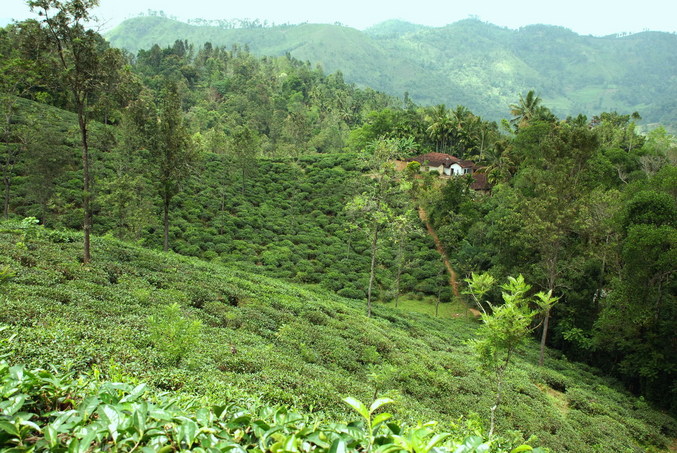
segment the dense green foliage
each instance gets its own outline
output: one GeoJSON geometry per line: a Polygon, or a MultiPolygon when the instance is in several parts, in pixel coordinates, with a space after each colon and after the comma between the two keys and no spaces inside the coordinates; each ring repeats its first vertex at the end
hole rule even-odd
{"type": "Polygon", "coordinates": [[[621,377],[633,389],[673,410],[677,407],[675,388],[677,357],[670,339],[677,328],[677,301],[675,297],[675,263],[677,259],[677,203],[675,199],[675,148],[673,143],[657,151],[656,145],[664,134],[660,129],[645,138],[627,132],[628,117],[613,127],[605,118],[591,127],[579,118],[548,122],[536,121],[521,128],[489,169],[508,168],[504,181],[493,188],[491,197],[475,199],[456,181],[449,182],[431,202],[431,217],[457,270],[465,274],[475,271],[489,271],[497,278],[523,273],[539,290],[550,291],[561,300],[546,314],[544,339],[573,358],[586,360],[621,377]],[[615,129],[622,140],[606,141],[607,128],[615,129]]]}
{"type": "MultiPolygon", "coordinates": [[[[297,158],[257,159],[250,162],[246,193],[241,191],[241,175],[231,169],[229,156],[223,154],[205,153],[181,192],[175,196],[170,215],[169,241],[173,250],[182,254],[231,263],[272,276],[307,283],[320,284],[345,296],[359,299],[366,296],[369,268],[369,241],[360,230],[349,229],[344,204],[370,180],[363,176],[364,161],[355,154],[310,155],[297,158]]],[[[152,248],[162,248],[162,199],[155,195],[148,162],[150,155],[142,153],[129,158],[116,152],[96,151],[98,183],[95,187],[95,232],[142,243],[152,248]]],[[[78,148],[70,148],[67,139],[52,147],[37,146],[28,148],[17,168],[19,175],[11,189],[11,210],[18,218],[33,216],[51,228],[78,228],[81,221],[77,208],[79,193],[77,159],[78,148]],[[48,174],[43,170],[48,163],[48,174]]],[[[401,292],[437,295],[436,283],[441,265],[430,238],[423,234],[421,225],[416,225],[416,231],[405,245],[407,263],[401,277],[401,292]]],[[[43,110],[50,113],[37,123],[42,131],[55,139],[70,127],[72,117],[62,111],[43,110]]],[[[394,278],[393,269],[378,267],[376,277],[375,294],[381,299],[393,298],[394,278]]],[[[383,262],[391,262],[397,252],[395,243],[387,243],[380,251],[383,262]]],[[[24,114],[33,115],[38,104],[21,102],[24,114]]]]}
{"type": "MultiPolygon", "coordinates": [[[[367,409],[362,403],[352,398],[344,399],[364,419],[349,423],[326,423],[284,408],[230,401],[219,406],[205,407],[181,397],[152,394],[144,383],[134,386],[127,383],[101,381],[98,375],[75,378],[72,373],[61,375],[41,369],[29,370],[0,361],[0,407],[4,410],[0,416],[0,447],[4,451],[130,451],[166,452],[180,450],[203,452],[233,451],[308,452],[362,451],[391,452],[442,452],[469,453],[482,451],[507,452],[504,439],[486,440],[476,434],[460,439],[461,432],[448,433],[436,431],[432,422],[409,428],[393,422],[391,414],[378,410],[394,401],[380,398],[367,409]]],[[[510,451],[514,453],[525,451],[543,452],[521,444],[510,451]]]]}
{"type": "MultiPolygon", "coordinates": [[[[383,399],[375,401],[368,410],[361,402],[351,398],[345,399],[364,419],[349,423],[325,423],[282,407],[273,407],[250,403],[232,402],[207,408],[183,398],[149,394],[147,386],[99,381],[98,377],[84,376],[74,379],[72,374],[60,375],[41,369],[29,370],[0,361],[0,406],[4,410],[0,416],[0,447],[4,451],[66,451],[73,452],[102,451],[130,451],[167,452],[179,450],[202,452],[234,451],[307,452],[363,451],[390,452],[442,452],[469,453],[482,451],[507,452],[501,439],[486,440],[476,434],[461,439],[458,433],[435,432],[433,422],[412,427],[401,426],[391,420],[392,415],[378,410],[393,400],[383,399]]],[[[514,453],[525,451],[543,452],[521,444],[510,451],[514,453]]]]}
{"type": "Polygon", "coordinates": [[[561,27],[537,25],[511,30],[469,18],[437,29],[399,22],[389,22],[361,32],[347,27],[310,24],[237,28],[198,23],[186,24],[162,17],[151,16],[129,19],[106,34],[112,44],[135,52],[155,44],[170,45],[177,39],[186,39],[197,46],[209,41],[215,45],[246,44],[256,55],[283,55],[287,52],[297,59],[319,63],[327,72],[342,71],[347,80],[398,96],[407,93],[417,102],[425,104],[465,105],[482,116],[497,120],[505,116],[505,108],[523,92],[535,89],[558,115],[594,114],[600,111],[637,111],[649,122],[660,122],[674,128],[677,123],[673,99],[677,96],[674,80],[677,66],[677,36],[668,33],[645,32],[627,36],[581,36],[561,27]]]}
{"type": "MultiPolygon", "coordinates": [[[[390,395],[400,403],[389,409],[397,418],[415,426],[417,421],[439,420],[442,430],[461,416],[474,412],[486,421],[493,400],[490,383],[466,341],[475,331],[474,323],[462,319],[445,321],[422,315],[407,314],[376,303],[372,318],[364,317],[364,303],[199,260],[137,248],[111,239],[94,238],[92,265],[82,266],[77,259],[81,235],[34,227],[26,241],[23,228],[0,234],[0,266],[8,265],[15,275],[7,282],[1,298],[0,323],[12,326],[4,335],[17,334],[6,350],[9,360],[33,368],[49,364],[78,373],[97,367],[105,378],[145,382],[155,389],[200,396],[208,407],[239,400],[243,394],[259,395],[267,403],[294,405],[298,411],[313,412],[322,418],[345,419],[347,412],[341,398],[351,396],[370,402],[375,395],[390,395]],[[176,363],[155,347],[148,317],[161,315],[174,302],[179,302],[183,318],[202,321],[199,341],[176,363]]],[[[614,381],[600,377],[593,369],[571,363],[554,353],[546,359],[546,368],[536,367],[538,349],[531,346],[515,355],[513,368],[508,370],[503,404],[497,411],[497,433],[511,439],[511,428],[538,437],[537,444],[559,451],[640,451],[652,444],[662,448],[677,428],[673,419],[651,409],[646,403],[623,392],[614,381]]]]}

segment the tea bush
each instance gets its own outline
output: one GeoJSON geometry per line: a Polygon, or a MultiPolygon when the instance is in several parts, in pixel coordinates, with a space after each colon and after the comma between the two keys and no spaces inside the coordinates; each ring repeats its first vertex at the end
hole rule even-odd
{"type": "MultiPolygon", "coordinates": [[[[226,401],[220,405],[204,406],[181,398],[152,393],[146,385],[103,381],[89,376],[60,375],[41,369],[28,370],[0,360],[0,451],[65,451],[74,452],[101,451],[154,451],[159,452],[182,451],[209,452],[225,451],[318,452],[372,451],[377,452],[453,452],[460,453],[483,452],[507,452],[502,439],[486,440],[476,434],[462,439],[463,431],[441,432],[431,423],[409,427],[392,422],[391,415],[379,409],[392,401],[386,399],[376,400],[368,410],[361,402],[351,398],[345,400],[363,418],[347,423],[328,422],[312,418],[285,407],[268,406],[249,401],[226,401]]],[[[511,453],[543,450],[520,444],[511,453]]]]}
{"type": "MultiPolygon", "coordinates": [[[[438,420],[443,431],[464,416],[478,415],[479,423],[485,423],[492,400],[490,380],[482,374],[467,341],[475,335],[477,324],[464,318],[442,319],[393,309],[386,304],[374,304],[372,318],[365,318],[364,302],[345,299],[317,288],[280,281],[241,268],[138,248],[116,240],[94,238],[97,252],[91,265],[77,264],[68,270],[74,278],[67,279],[56,268],[80,253],[81,241],[53,243],[46,234],[33,240],[31,249],[16,248],[20,232],[0,233],[0,262],[16,275],[4,283],[0,298],[0,323],[8,324],[17,338],[4,349],[12,363],[79,374],[97,368],[104,377],[124,376],[134,382],[146,382],[152,394],[167,390],[182,398],[195,398],[210,407],[221,404],[226,394],[250,395],[268,405],[284,404],[301,413],[319,414],[328,422],[347,419],[349,409],[341,400],[348,395],[367,402],[379,394],[393,395],[400,402],[390,410],[404,424],[414,427],[418,421],[438,420]],[[178,363],[169,360],[152,340],[147,318],[161,320],[168,304],[179,303],[181,319],[202,322],[201,332],[192,347],[184,350],[178,363]]],[[[507,375],[505,402],[497,412],[497,433],[508,437],[513,430],[538,437],[538,444],[560,452],[585,451],[593,439],[600,449],[627,448],[641,451],[665,447],[677,431],[674,420],[621,390],[615,381],[600,378],[593,369],[550,354],[544,367],[536,367],[538,351],[531,343],[516,354],[514,370],[507,375]],[[601,429],[619,424],[625,427],[599,438],[601,429]]]]}

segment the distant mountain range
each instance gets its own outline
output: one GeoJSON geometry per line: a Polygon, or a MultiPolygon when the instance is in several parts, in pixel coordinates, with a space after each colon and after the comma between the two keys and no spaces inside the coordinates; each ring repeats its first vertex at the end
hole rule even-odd
{"type": "Polygon", "coordinates": [[[602,37],[582,36],[562,27],[534,25],[512,30],[473,19],[464,20],[439,28],[423,26],[401,21],[388,21],[362,31],[339,25],[307,24],[244,28],[189,24],[158,16],[130,18],[106,34],[111,44],[134,52],[158,44],[164,47],[179,39],[201,46],[205,41],[217,46],[247,45],[251,52],[258,55],[289,55],[318,64],[327,72],[342,71],[346,80],[400,97],[406,92],[415,102],[427,105],[443,103],[452,108],[460,103],[486,118],[495,120],[509,116],[509,104],[516,102],[521,94],[533,89],[558,116],[584,114],[591,115],[614,110],[624,113],[639,112],[647,123],[661,123],[670,127],[677,125],[677,35],[663,32],[645,32],[629,35],[614,35],[602,37]]]}

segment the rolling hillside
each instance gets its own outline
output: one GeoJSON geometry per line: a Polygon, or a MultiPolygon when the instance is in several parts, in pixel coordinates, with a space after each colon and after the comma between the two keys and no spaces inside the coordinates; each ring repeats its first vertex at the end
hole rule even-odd
{"type": "Polygon", "coordinates": [[[627,36],[584,37],[561,27],[535,25],[513,30],[471,19],[461,21],[439,28],[425,27],[398,21],[390,21],[361,32],[351,28],[335,25],[305,24],[243,29],[226,29],[213,26],[191,25],[160,17],[139,17],[125,21],[106,35],[113,45],[135,52],[155,45],[168,46],[178,39],[184,39],[199,46],[206,42],[229,47],[234,44],[245,45],[254,53],[260,55],[282,55],[289,52],[295,58],[320,64],[326,72],[342,71],[347,80],[398,96],[408,92],[414,101],[424,104],[464,105],[484,117],[496,120],[508,116],[509,104],[516,101],[519,94],[535,89],[556,114],[563,116],[584,113],[591,115],[604,111],[639,112],[647,123],[659,122],[670,127],[677,124],[675,101],[677,97],[677,35],[660,32],[645,32],[627,36]]]}
{"type": "MultiPolygon", "coordinates": [[[[491,380],[481,371],[467,340],[473,337],[476,323],[468,319],[442,319],[399,311],[386,305],[376,305],[373,318],[364,317],[364,302],[341,298],[332,294],[195,259],[148,250],[110,239],[94,238],[94,262],[84,267],[79,261],[81,235],[37,228],[29,229],[6,223],[0,225],[0,269],[8,265],[13,275],[0,292],[0,324],[10,327],[0,337],[16,336],[3,351],[11,363],[87,372],[93,365],[107,378],[146,382],[154,388],[180,395],[200,397],[204,404],[218,404],[248,395],[330,419],[345,417],[347,407],[339,400],[350,395],[369,402],[375,395],[390,395],[400,403],[393,409],[397,418],[411,423],[436,419],[446,426],[464,416],[486,418],[492,401],[491,380]],[[179,304],[181,318],[202,322],[196,341],[176,355],[153,332],[151,317],[166,319],[169,304],[179,304]]],[[[499,432],[507,437],[513,429],[539,438],[536,443],[559,452],[602,451],[642,452],[649,448],[665,448],[677,431],[676,421],[623,392],[615,381],[599,377],[593,369],[571,363],[553,351],[542,368],[537,366],[537,347],[534,343],[521,352],[509,374],[504,402],[499,411],[499,432]]]]}

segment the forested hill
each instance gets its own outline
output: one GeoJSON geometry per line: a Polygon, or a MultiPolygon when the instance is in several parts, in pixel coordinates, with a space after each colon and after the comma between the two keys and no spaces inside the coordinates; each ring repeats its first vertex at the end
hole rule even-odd
{"type": "Polygon", "coordinates": [[[561,27],[535,25],[513,30],[471,19],[460,21],[438,29],[391,20],[363,32],[339,25],[304,24],[263,27],[255,23],[246,28],[236,28],[229,24],[217,26],[206,20],[187,25],[161,16],[130,18],[106,34],[112,45],[133,51],[172,44],[178,39],[187,40],[199,47],[206,41],[218,46],[245,45],[254,53],[261,55],[282,55],[288,52],[292,57],[321,65],[326,72],[342,71],[348,81],[400,96],[407,92],[415,102],[426,104],[464,105],[483,117],[495,120],[507,116],[508,106],[521,93],[534,89],[559,117],[581,113],[590,115],[605,111],[638,111],[646,122],[673,126],[677,124],[677,35],[660,32],[645,32],[632,35],[597,37],[580,35],[561,27]]]}

